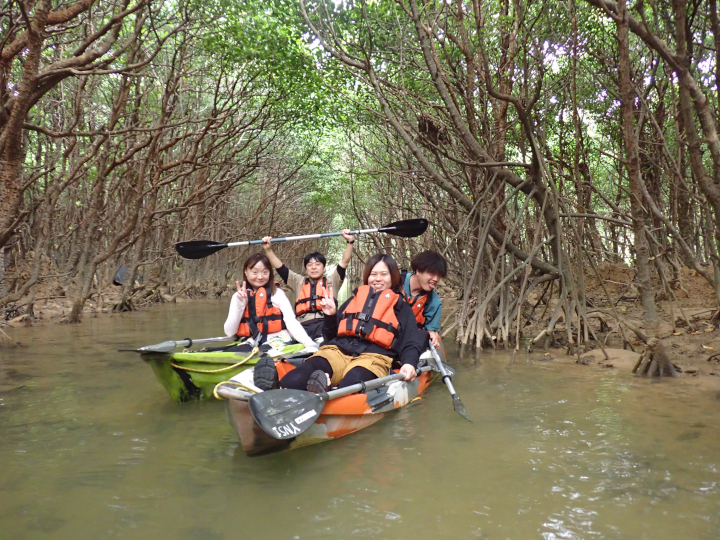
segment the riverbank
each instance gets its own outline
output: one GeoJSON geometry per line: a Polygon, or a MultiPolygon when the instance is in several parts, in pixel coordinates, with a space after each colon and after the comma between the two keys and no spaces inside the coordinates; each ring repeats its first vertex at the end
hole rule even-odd
{"type": "MultiPolygon", "coordinates": [[[[531,357],[539,363],[549,362],[577,366],[581,369],[591,367],[631,372],[636,365],[645,346],[628,327],[646,332],[635,286],[633,268],[621,265],[604,265],[599,268],[603,281],[588,271],[585,278],[589,317],[597,340],[590,340],[585,348],[578,351],[567,346],[566,322],[561,314],[551,340],[541,340],[534,344],[531,357]],[[622,328],[613,314],[623,318],[622,328]]],[[[720,397],[720,314],[713,303],[714,292],[703,278],[690,269],[683,269],[674,297],[669,298],[658,295],[657,305],[659,320],[657,334],[678,372],[677,380],[699,392],[720,397]]],[[[13,338],[13,329],[26,326],[45,326],[59,323],[71,310],[71,301],[63,296],[54,297],[47,293],[52,289],[47,287],[36,295],[32,315],[21,313],[7,319],[1,346],[12,346],[17,340],[13,338]]],[[[144,289],[135,297],[143,299],[138,310],[143,311],[161,303],[184,303],[207,298],[228,299],[233,292],[232,283],[224,287],[215,284],[200,286],[186,286],[173,291],[164,286],[144,289]]],[[[527,350],[529,340],[542,332],[555,308],[557,298],[547,299],[539,292],[529,297],[526,314],[531,322],[523,330],[523,349],[527,350]]],[[[120,315],[112,311],[120,300],[120,287],[112,287],[94,296],[83,311],[83,318],[120,315]]],[[[446,294],[445,309],[450,314],[454,303],[451,294],[446,294]]],[[[576,333],[577,321],[572,321],[571,330],[576,333]]]]}

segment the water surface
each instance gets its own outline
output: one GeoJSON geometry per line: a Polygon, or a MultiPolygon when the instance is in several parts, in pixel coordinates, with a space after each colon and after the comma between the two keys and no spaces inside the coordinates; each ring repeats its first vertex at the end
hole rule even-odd
{"type": "Polygon", "coordinates": [[[300,539],[320,538],[457,539],[713,539],[720,538],[720,402],[674,381],[655,384],[613,370],[539,362],[538,356],[516,358],[512,365],[503,353],[484,353],[477,359],[455,360],[457,389],[474,421],[471,425],[458,417],[443,386],[433,385],[420,402],[359,433],[337,441],[259,458],[246,458],[219,402],[174,404],[137,355],[116,349],[187,337],[219,336],[226,314],[226,301],[201,301],[188,304],[158,306],[149,311],[91,318],[76,326],[52,324],[42,328],[13,330],[24,347],[0,350],[0,539],[146,539],[211,540],[243,538],[300,539]]]}

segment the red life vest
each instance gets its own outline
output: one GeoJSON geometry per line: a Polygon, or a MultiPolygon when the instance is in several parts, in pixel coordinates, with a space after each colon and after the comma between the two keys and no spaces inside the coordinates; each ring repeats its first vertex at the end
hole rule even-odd
{"type": "Polygon", "coordinates": [[[337,336],[359,337],[372,342],[386,349],[390,349],[393,342],[401,329],[395,313],[394,308],[400,299],[400,295],[388,289],[380,291],[375,291],[368,285],[362,285],[355,291],[352,299],[349,303],[339,323],[337,336]]]}
{"type": "Polygon", "coordinates": [[[237,335],[241,337],[248,337],[253,336],[259,333],[261,336],[259,343],[264,342],[268,334],[279,332],[286,328],[282,313],[280,309],[272,304],[270,293],[265,287],[261,287],[255,291],[247,290],[248,302],[238,328],[237,335]]]}
{"type": "Polygon", "coordinates": [[[430,293],[426,291],[422,291],[421,293],[414,297],[410,294],[406,293],[404,285],[406,280],[407,272],[402,272],[402,281],[403,285],[402,289],[403,293],[403,298],[411,307],[418,325],[418,329],[424,329],[426,320],[424,313],[425,307],[430,297],[430,293]]]}
{"type": "Polygon", "coordinates": [[[295,305],[295,311],[298,316],[308,312],[322,312],[321,302],[322,298],[318,293],[318,285],[321,285],[323,289],[327,290],[327,281],[324,276],[319,282],[311,283],[309,278],[306,277],[301,288],[297,295],[297,299],[295,305]]]}

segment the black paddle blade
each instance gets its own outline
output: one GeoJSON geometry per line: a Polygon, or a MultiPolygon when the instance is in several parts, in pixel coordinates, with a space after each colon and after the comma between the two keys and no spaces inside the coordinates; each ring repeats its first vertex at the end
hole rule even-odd
{"type": "Polygon", "coordinates": [[[248,403],[250,411],[254,419],[267,434],[276,439],[283,440],[294,438],[308,429],[318,417],[323,408],[325,400],[320,395],[298,390],[281,389],[283,390],[271,390],[256,394],[250,398],[248,403]]]}
{"type": "Polygon", "coordinates": [[[175,244],[175,249],[180,256],[186,259],[200,259],[208,256],[227,247],[227,243],[223,243],[205,240],[181,242],[175,244]]]}
{"type": "Polygon", "coordinates": [[[461,400],[456,393],[453,397],[453,406],[455,411],[462,417],[472,423],[472,420],[468,416],[466,412],[465,408],[461,400]]]}
{"type": "Polygon", "coordinates": [[[424,219],[409,219],[395,222],[380,228],[377,231],[390,234],[397,236],[408,238],[416,237],[421,235],[426,231],[429,224],[428,220],[424,219]]]}

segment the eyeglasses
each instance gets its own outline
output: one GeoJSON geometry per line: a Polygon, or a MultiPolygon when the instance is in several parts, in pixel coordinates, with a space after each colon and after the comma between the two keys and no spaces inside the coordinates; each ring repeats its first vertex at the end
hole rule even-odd
{"type": "Polygon", "coordinates": [[[247,271],[247,274],[252,277],[268,277],[270,274],[269,270],[265,269],[260,271],[252,269],[247,271]]]}
{"type": "Polygon", "coordinates": [[[390,273],[388,272],[371,272],[369,276],[370,279],[384,279],[390,277],[390,273]]]}

